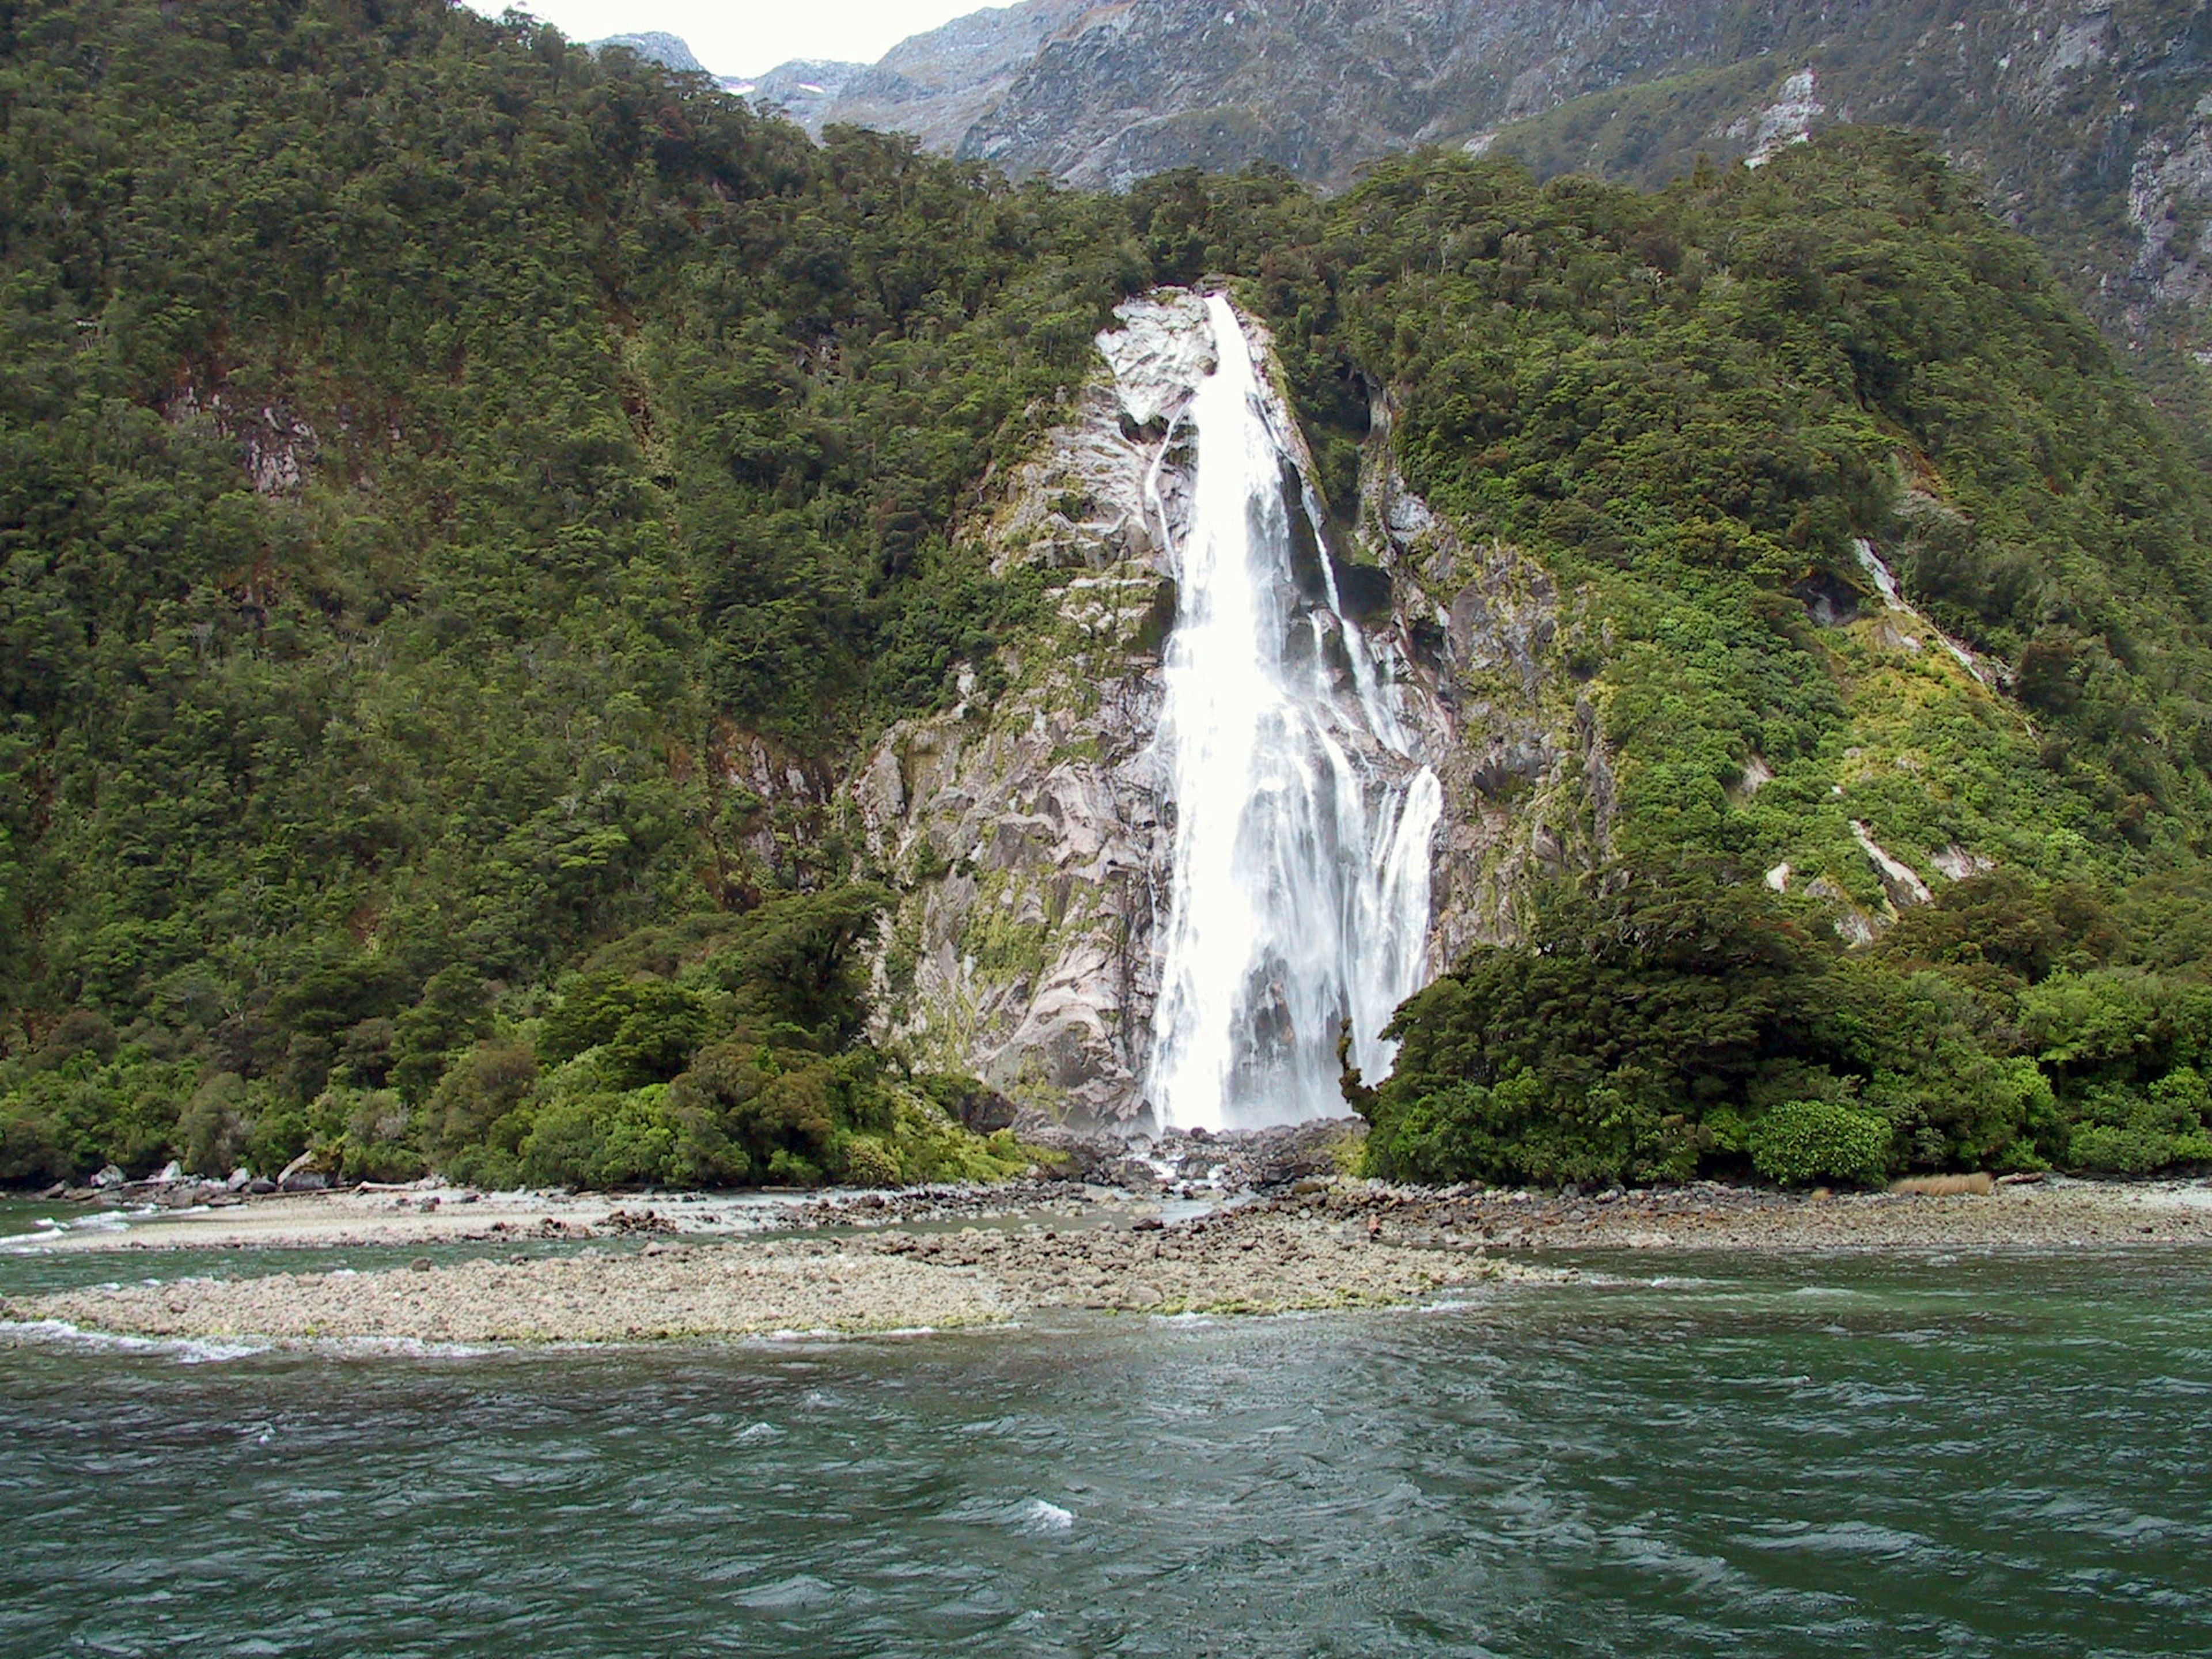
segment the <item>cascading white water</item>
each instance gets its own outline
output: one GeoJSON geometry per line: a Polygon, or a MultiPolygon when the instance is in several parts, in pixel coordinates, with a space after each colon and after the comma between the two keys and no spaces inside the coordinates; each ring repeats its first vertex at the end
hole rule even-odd
{"type": "Polygon", "coordinates": [[[1217,365],[1198,385],[1186,415],[1197,439],[1194,493],[1188,526],[1176,546],[1177,615],[1166,657],[1162,726],[1176,814],[1170,914],[1148,1091],[1164,1127],[1245,1128],[1343,1112],[1336,1048],[1341,1022],[1351,1021],[1353,1060],[1371,1081],[1386,1071],[1392,1054],[1377,1034],[1398,1004],[1421,984],[1429,915],[1431,842],[1443,802],[1435,774],[1415,763],[1371,647],[1344,609],[1325,553],[1319,557],[1320,595],[1299,592],[1291,511],[1317,520],[1302,478],[1286,493],[1287,449],[1273,428],[1244,331],[1226,298],[1206,298],[1217,365]]]}

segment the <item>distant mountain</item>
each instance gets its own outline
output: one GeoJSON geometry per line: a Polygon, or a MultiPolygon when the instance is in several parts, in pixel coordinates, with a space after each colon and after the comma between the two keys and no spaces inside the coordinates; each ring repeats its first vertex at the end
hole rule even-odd
{"type": "MultiPolygon", "coordinates": [[[[813,131],[829,120],[910,132],[939,152],[967,154],[968,136],[1015,94],[1016,84],[1054,41],[1084,31],[1102,9],[1094,0],[1022,0],[1020,4],[972,14],[899,44],[874,66],[860,66],[812,122],[813,131]]],[[[1020,172],[1059,171],[1049,161],[1024,157],[1016,165],[1020,172]]]]}
{"type": "Polygon", "coordinates": [[[914,132],[929,148],[1079,185],[1117,188],[1176,166],[1231,169],[1261,161],[1334,187],[1382,155],[1429,143],[1522,156],[1541,175],[1577,168],[1646,185],[1687,170],[1698,156],[1758,160],[1781,144],[1842,122],[1897,125],[1929,134],[1984,181],[1995,210],[2034,236],[2106,328],[2139,350],[2166,338],[2212,352],[2212,5],[2203,0],[1589,0],[1568,7],[1549,0],[1029,0],[913,37],[800,118],[813,131],[840,120],[914,132]]]}
{"type": "Polygon", "coordinates": [[[678,72],[708,75],[727,91],[752,100],[765,108],[785,116],[818,136],[823,112],[866,65],[836,60],[793,59],[756,78],[712,75],[681,37],[664,32],[641,32],[617,35],[587,44],[594,53],[610,46],[624,47],[641,58],[678,72]]]}
{"type": "Polygon", "coordinates": [[[644,58],[678,71],[705,74],[709,73],[681,37],[664,32],[642,32],[614,35],[589,44],[589,49],[596,52],[610,46],[623,47],[644,58]]]}
{"type": "MultiPolygon", "coordinates": [[[[729,89],[750,98],[764,107],[781,112],[818,137],[824,113],[854,79],[866,71],[866,65],[838,60],[794,59],[751,79],[725,81],[729,89]]],[[[879,121],[866,124],[882,127],[890,125],[879,121]]]]}

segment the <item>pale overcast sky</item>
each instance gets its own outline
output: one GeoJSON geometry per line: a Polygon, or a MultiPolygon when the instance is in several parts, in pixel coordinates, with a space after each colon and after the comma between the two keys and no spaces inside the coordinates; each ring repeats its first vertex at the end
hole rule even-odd
{"type": "MultiPolygon", "coordinates": [[[[531,0],[517,6],[580,41],[620,33],[660,31],[681,36],[708,70],[720,75],[755,76],[796,57],[872,62],[899,40],[986,6],[982,0],[531,0]]],[[[476,9],[495,16],[507,9],[506,0],[468,0],[476,9]]]]}

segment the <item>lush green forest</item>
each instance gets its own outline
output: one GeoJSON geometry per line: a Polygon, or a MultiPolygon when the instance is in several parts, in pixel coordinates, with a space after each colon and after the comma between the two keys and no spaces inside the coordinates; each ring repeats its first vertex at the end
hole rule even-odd
{"type": "Polygon", "coordinates": [[[551,1181],[934,1171],[945,1158],[932,1136],[887,1163],[895,1108],[922,1098],[873,1057],[848,1054],[849,1019],[757,1014],[737,944],[684,918],[838,912],[819,949],[851,946],[849,862],[813,814],[764,801],[749,782],[823,764],[870,718],[934,698],[954,658],[977,658],[1024,597],[959,562],[943,531],[968,489],[1083,373],[1104,308],[1140,278],[1109,203],[1005,187],[858,131],[827,147],[620,53],[599,61],[533,23],[490,23],[437,1],[184,7],[116,3],[0,6],[1,509],[4,811],[0,838],[0,979],[8,1177],[243,1158],[267,1170],[314,1140],[355,1170],[393,1172],[482,1144],[492,1167],[551,1181]],[[559,989],[608,950],[649,966],[667,994],[626,1016],[668,1027],[609,1072],[532,1030],[592,990],[559,989]],[[783,1089],[750,1145],[734,1119],[783,1089]],[[623,943],[668,922],[683,948],[623,943]]]}
{"type": "Polygon", "coordinates": [[[1813,1180],[1967,1164],[2142,1170],[2208,1160],[2206,924],[2212,493],[2038,261],[1915,142],[1856,132],[1650,194],[1428,154],[1326,201],[1280,177],[1169,175],[1114,198],[1007,183],[849,129],[819,147],[701,82],[428,0],[0,0],[0,1179],[48,1181],[115,1163],[273,1170],[307,1148],[345,1174],[585,1182],[908,1180],[1015,1168],[1020,1153],[957,1127],[973,1079],[924,1073],[866,1039],[866,962],[885,894],[829,807],[839,770],[887,719],[936,706],[1037,613],[1044,574],[991,572],[958,526],[1095,366],[1091,338],[1125,294],[1221,273],[1269,320],[1337,507],[1354,490],[1375,386],[1393,398],[1399,463],[1469,541],[1507,543],[1550,571],[1563,599],[1543,696],[1586,711],[1610,761],[1603,807],[1566,830],[1573,872],[1529,891],[1523,943],[1477,952],[1401,1012],[1404,1062],[1362,1105],[1378,1170],[1426,1178],[1669,1178],[1717,1169],[1813,1180]],[[1966,847],[1994,861],[1846,951],[1832,922],[1894,908],[1849,823],[1900,847],[1966,847]],[[1985,674],[1815,617],[1870,602],[1861,536],[1985,674]],[[1784,859],[1826,882],[1771,893],[1761,873],[1784,859]]]}

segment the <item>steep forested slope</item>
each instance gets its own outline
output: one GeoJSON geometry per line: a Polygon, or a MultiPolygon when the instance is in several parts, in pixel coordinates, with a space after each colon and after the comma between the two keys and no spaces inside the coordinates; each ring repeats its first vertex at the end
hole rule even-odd
{"type": "MultiPolygon", "coordinates": [[[[1835,916],[1906,919],[1850,831],[1992,860],[2038,945],[2001,980],[1954,973],[1974,942],[1916,921],[1846,960],[1973,1061],[2012,1070],[1996,1128],[1946,1139],[1872,1085],[1911,1073],[1743,1018],[1749,1053],[1657,1080],[1636,1105],[1664,1131],[1534,1173],[1725,1165],[1782,1091],[1890,1111],[1896,1160],[2075,1157],[2069,1121],[2130,1135],[2145,1084],[2185,1070],[2212,1034],[2189,973],[2212,750],[2203,706],[2212,512],[2203,484],[2035,258],[1912,143],[1853,134],[1652,195],[1426,155],[1325,204],[1281,175],[1168,176],[1117,199],[1008,185],[852,130],[825,148],[657,67],[422,0],[290,0],[210,9],[130,0],[0,3],[0,1177],[46,1177],[118,1161],[277,1164],[312,1143],[349,1169],[580,1180],[889,1177],[988,1164],[945,1120],[967,1083],[916,1076],[860,1040],[860,964],[880,901],[824,805],[857,744],[888,717],[994,690],[994,645],[1023,637],[1049,572],[990,569],[959,520],[1086,374],[1113,302],[1146,284],[1224,274],[1273,326],[1339,507],[1384,445],[1469,542],[1515,548],[1560,596],[1540,691],[1587,726],[1596,769],[1548,881],[1527,890],[1530,938],[1627,939],[1630,955],[1677,934],[1547,919],[1653,885],[1693,919],[1743,902],[1826,975],[1835,916]],[[1986,672],[1882,645],[1861,537],[1986,672]],[[2034,1026],[2021,997],[2066,973],[2067,1013],[2034,1026]],[[1776,860],[1832,876],[1753,902],[1776,860]]],[[[1461,1055],[1468,1000],[1422,1014],[1379,1139],[1496,1080],[1461,1055]]],[[[1514,1098],[1547,1123],[1622,1081],[1634,1054],[1514,1098]]],[[[2170,1162],[2195,1134],[2165,1106],[2108,1164],[2170,1162]]],[[[1473,1168],[1478,1152],[1412,1137],[1397,1168],[1473,1168]]],[[[1438,656],[1479,742],[1483,671],[1438,656]]],[[[1994,902],[1966,865],[1930,913],[1994,902]]]]}
{"type": "MultiPolygon", "coordinates": [[[[730,99],[679,92],[660,70],[419,0],[388,4],[12,4],[0,9],[6,291],[0,473],[7,749],[0,974],[17,1055],[127,1047],[153,1063],[35,1115],[15,1170],[165,1155],[179,1102],[204,1074],[302,1107],[331,1080],[428,1079],[485,1019],[490,988],[527,986],[610,933],[660,916],[740,906],[833,852],[787,847],[751,781],[812,770],[869,708],[927,701],[1003,600],[945,556],[940,532],[961,491],[1016,437],[1027,405],[1082,374],[1102,307],[1127,284],[1103,204],[979,183],[896,142],[857,134],[826,152],[730,99]]],[[[267,1113],[215,1105],[216,1142],[267,1113]]]]}

